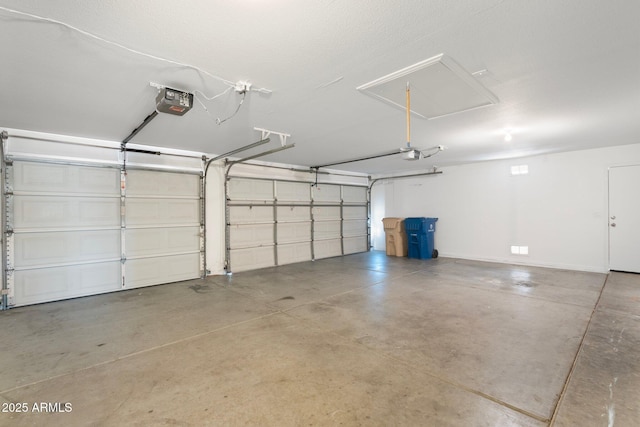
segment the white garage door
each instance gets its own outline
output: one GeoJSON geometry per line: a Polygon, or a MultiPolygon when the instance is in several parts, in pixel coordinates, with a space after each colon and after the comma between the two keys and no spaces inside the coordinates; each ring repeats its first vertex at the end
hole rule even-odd
{"type": "Polygon", "coordinates": [[[199,277],[201,269],[200,210],[200,183],[198,175],[132,170],[127,172],[126,191],[122,190],[120,169],[17,161],[7,167],[8,185],[14,189],[7,201],[8,225],[14,231],[7,240],[8,258],[9,305],[17,306],[88,295],[199,277]]]}
{"type": "Polygon", "coordinates": [[[126,258],[124,275],[126,288],[133,288],[196,278],[200,276],[201,269],[200,210],[200,177],[196,175],[142,170],[128,170],[126,178],[124,251],[126,258]]]}
{"type": "Polygon", "coordinates": [[[349,254],[367,251],[369,239],[367,189],[366,187],[347,186],[342,185],[342,216],[343,254],[349,254]]]}
{"type": "Polygon", "coordinates": [[[227,252],[226,257],[234,260],[234,271],[248,270],[276,265],[274,233],[275,222],[274,217],[274,182],[270,180],[242,179],[232,179],[228,181],[227,225],[226,240],[227,252]]]}
{"type": "Polygon", "coordinates": [[[229,180],[227,194],[227,270],[232,271],[241,271],[343,255],[368,250],[367,188],[363,187],[330,184],[311,187],[311,183],[234,177],[229,180]]]}
{"type": "Polygon", "coordinates": [[[275,181],[275,188],[277,207],[276,212],[277,226],[276,231],[277,253],[276,251],[278,265],[312,260],[312,225],[310,207],[311,200],[309,183],[299,182],[275,181]]]}
{"type": "Polygon", "coordinates": [[[120,173],[118,169],[71,166],[23,162],[16,162],[11,166],[7,166],[9,185],[13,174],[13,196],[8,198],[8,226],[13,228],[13,234],[8,240],[9,270],[14,266],[7,276],[14,281],[9,289],[9,305],[23,305],[117,290],[121,288],[120,195],[120,173]]]}

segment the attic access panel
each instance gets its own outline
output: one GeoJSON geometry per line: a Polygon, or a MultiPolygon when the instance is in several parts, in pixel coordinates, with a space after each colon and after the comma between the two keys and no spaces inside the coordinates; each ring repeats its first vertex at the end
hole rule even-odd
{"type": "Polygon", "coordinates": [[[419,117],[430,119],[499,103],[498,98],[481,84],[468,72],[452,59],[444,54],[440,54],[357,87],[359,91],[401,109],[405,110],[405,97],[407,81],[410,83],[412,97],[411,112],[419,117]]]}

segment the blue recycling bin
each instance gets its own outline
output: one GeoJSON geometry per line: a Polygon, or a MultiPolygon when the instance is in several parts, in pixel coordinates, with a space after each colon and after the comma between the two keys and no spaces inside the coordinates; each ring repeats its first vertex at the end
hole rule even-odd
{"type": "Polygon", "coordinates": [[[425,259],[437,258],[438,254],[434,247],[434,242],[435,224],[438,220],[438,218],[415,217],[417,218],[405,218],[405,230],[407,234],[408,250],[408,258],[425,259]]]}

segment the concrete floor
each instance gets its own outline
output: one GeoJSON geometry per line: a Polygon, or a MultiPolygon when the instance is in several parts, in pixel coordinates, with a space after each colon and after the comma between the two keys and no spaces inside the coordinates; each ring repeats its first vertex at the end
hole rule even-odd
{"type": "Polygon", "coordinates": [[[447,259],[426,260],[386,257],[384,253],[374,252],[237,274],[14,309],[0,313],[1,346],[0,351],[0,425],[86,426],[219,425],[299,426],[304,425],[507,426],[640,426],[640,275],[613,273],[609,275],[447,259]],[[43,401],[55,413],[33,412],[43,401]],[[16,413],[13,403],[26,403],[28,413],[16,413]]]}

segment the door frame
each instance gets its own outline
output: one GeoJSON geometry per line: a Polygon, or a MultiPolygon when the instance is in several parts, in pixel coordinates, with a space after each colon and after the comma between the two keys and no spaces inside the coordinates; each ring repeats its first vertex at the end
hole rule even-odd
{"type": "Polygon", "coordinates": [[[629,163],[617,164],[608,167],[607,172],[607,237],[607,255],[608,271],[620,271],[611,269],[611,227],[612,216],[611,207],[611,173],[612,169],[627,167],[640,167],[640,163],[636,162],[629,163]]]}

